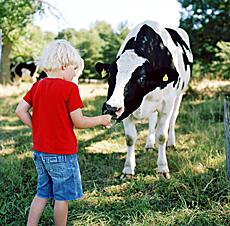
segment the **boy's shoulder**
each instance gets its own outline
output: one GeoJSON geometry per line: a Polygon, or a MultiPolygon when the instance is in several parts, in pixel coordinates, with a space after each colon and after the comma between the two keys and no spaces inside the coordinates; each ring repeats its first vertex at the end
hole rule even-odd
{"type": "Polygon", "coordinates": [[[78,85],[75,83],[71,81],[67,81],[62,79],[46,78],[43,79],[38,81],[33,84],[32,88],[39,89],[43,89],[45,87],[51,87],[51,85],[54,89],[59,90],[59,89],[68,91],[72,92],[74,90],[79,90],[78,85]]]}
{"type": "Polygon", "coordinates": [[[34,83],[35,87],[37,84],[47,83],[54,82],[57,84],[69,86],[76,87],[77,85],[76,83],[69,81],[59,78],[47,78],[49,77],[42,79],[34,83]]]}
{"type": "Polygon", "coordinates": [[[68,87],[76,89],[77,88],[78,90],[78,85],[75,83],[71,81],[62,80],[63,84],[64,84],[68,87]]]}

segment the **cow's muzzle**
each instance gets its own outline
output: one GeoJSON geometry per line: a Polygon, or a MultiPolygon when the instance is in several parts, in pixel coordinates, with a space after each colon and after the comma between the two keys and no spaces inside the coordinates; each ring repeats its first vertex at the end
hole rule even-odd
{"type": "Polygon", "coordinates": [[[116,117],[116,112],[119,110],[115,107],[113,107],[110,105],[105,103],[103,107],[103,114],[108,114],[114,117],[116,117]]]}
{"type": "Polygon", "coordinates": [[[122,114],[124,112],[124,108],[122,107],[118,108],[120,107],[113,107],[110,105],[106,103],[104,103],[102,110],[102,114],[108,114],[112,116],[112,118],[118,121],[120,121],[119,118],[122,114]]]}

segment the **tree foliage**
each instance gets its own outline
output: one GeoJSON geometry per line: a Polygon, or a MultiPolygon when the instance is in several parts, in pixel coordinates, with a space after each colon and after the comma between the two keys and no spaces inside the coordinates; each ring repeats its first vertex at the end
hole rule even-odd
{"type": "Polygon", "coordinates": [[[213,62],[212,67],[213,72],[219,76],[217,77],[221,77],[225,79],[229,79],[230,67],[230,42],[227,42],[221,41],[217,43],[218,50],[219,49],[215,56],[216,56],[216,60],[213,62]]]}
{"type": "Polygon", "coordinates": [[[3,37],[3,44],[6,42],[11,42],[11,43],[17,39],[21,34],[21,33],[28,23],[32,21],[33,17],[34,14],[38,11],[42,11],[42,1],[34,0],[16,0],[18,1],[12,0],[0,0],[0,28],[2,29],[3,37]]]}
{"type": "Polygon", "coordinates": [[[27,24],[31,22],[36,11],[42,11],[42,1],[36,0],[16,0],[18,1],[10,0],[0,0],[0,28],[2,31],[2,39],[3,43],[2,52],[2,60],[0,70],[0,83],[4,84],[9,82],[10,80],[9,67],[10,69],[10,55],[12,47],[15,41],[17,41],[19,37],[25,36],[24,29],[27,24]]]}
{"type": "Polygon", "coordinates": [[[101,61],[108,63],[110,63],[115,60],[117,52],[124,38],[127,34],[129,30],[126,24],[120,26],[117,32],[114,32],[110,24],[104,21],[97,21],[93,24],[92,24],[89,30],[83,29],[77,31],[72,28],[65,29],[58,33],[56,38],[59,39],[61,38],[70,41],[73,46],[79,50],[80,54],[84,60],[85,66],[84,72],[81,78],[91,78],[100,79],[99,75],[95,72],[95,66],[96,62],[101,61]]]}
{"type": "Polygon", "coordinates": [[[196,60],[200,61],[205,64],[209,63],[215,59],[216,52],[218,49],[216,44],[220,41],[230,41],[230,5],[228,0],[178,0],[181,4],[183,9],[182,16],[180,22],[180,26],[188,32],[191,39],[191,43],[194,54],[196,60]]]}
{"type": "Polygon", "coordinates": [[[40,27],[30,24],[24,29],[25,31],[23,36],[19,36],[17,40],[15,40],[13,47],[12,45],[12,50],[10,55],[11,63],[32,61],[40,55],[42,49],[46,43],[51,41],[54,40],[55,36],[56,35],[51,32],[43,32],[40,27]]]}

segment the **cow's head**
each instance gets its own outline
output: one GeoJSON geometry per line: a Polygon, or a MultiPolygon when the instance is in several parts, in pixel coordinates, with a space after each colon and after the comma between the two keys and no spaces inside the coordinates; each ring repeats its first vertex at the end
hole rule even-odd
{"type": "Polygon", "coordinates": [[[109,86],[108,91],[107,102],[103,106],[102,112],[110,114],[114,116],[119,120],[126,118],[129,114],[136,110],[141,103],[143,96],[144,87],[145,79],[147,73],[148,67],[148,62],[143,58],[138,56],[134,53],[129,51],[119,57],[115,62],[111,64],[107,64],[97,63],[96,70],[101,74],[106,73],[108,77],[108,82],[109,86]]]}
{"type": "Polygon", "coordinates": [[[173,64],[171,55],[167,48],[163,44],[162,40],[152,29],[147,26],[143,26],[140,30],[135,38],[131,38],[127,43],[122,52],[112,64],[97,63],[96,68],[97,72],[102,75],[107,75],[109,87],[108,90],[107,100],[102,109],[103,114],[109,114],[114,116],[119,121],[120,121],[127,117],[140,106],[145,95],[157,88],[162,89],[172,82],[176,83],[178,79],[178,74],[173,64]]]}

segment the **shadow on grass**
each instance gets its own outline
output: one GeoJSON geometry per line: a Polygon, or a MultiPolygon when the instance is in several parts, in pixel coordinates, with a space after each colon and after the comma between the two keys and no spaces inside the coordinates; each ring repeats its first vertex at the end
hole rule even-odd
{"type": "MultiPolygon", "coordinates": [[[[121,181],[115,180],[105,184],[98,182],[95,183],[93,191],[86,189],[86,193],[91,192],[85,200],[81,201],[75,207],[75,204],[70,206],[70,220],[72,220],[72,225],[78,225],[82,222],[88,222],[88,225],[126,225],[138,223],[138,225],[163,225],[155,219],[158,213],[166,217],[181,211],[186,213],[183,220],[178,216],[174,215],[174,218],[183,225],[196,225],[202,222],[198,212],[203,212],[203,225],[228,225],[230,218],[226,208],[229,203],[229,187],[225,179],[225,173],[221,163],[218,167],[208,170],[207,173],[203,173],[192,175],[191,172],[186,175],[179,172],[174,174],[170,180],[163,180],[156,177],[155,175],[148,177],[149,170],[142,170],[141,175],[139,175],[133,180],[121,181]],[[191,222],[191,214],[197,215],[191,222]],[[156,224],[149,224],[150,222],[156,224]]],[[[176,225],[171,220],[170,225],[176,225]]]]}
{"type": "Polygon", "coordinates": [[[25,127],[21,128],[16,128],[19,126],[23,124],[19,121],[19,120],[11,122],[6,121],[2,120],[4,121],[0,121],[0,127],[1,125],[0,134],[0,145],[1,143],[0,150],[0,154],[9,155],[9,156],[15,153],[19,154],[20,153],[21,154],[28,151],[29,149],[30,151],[32,146],[31,129],[25,127]],[[16,127],[15,128],[11,128],[14,127],[16,127]],[[8,152],[6,151],[9,150],[8,152]]]}

